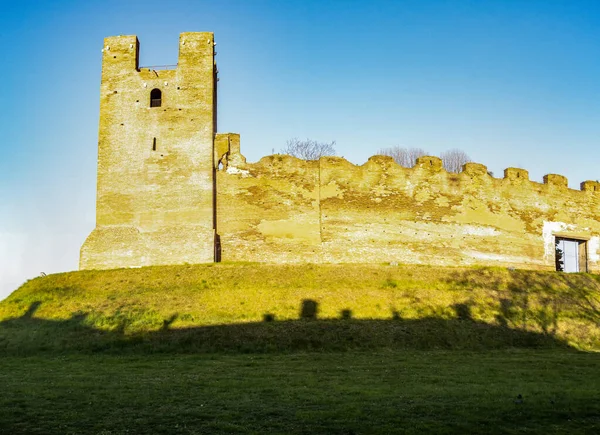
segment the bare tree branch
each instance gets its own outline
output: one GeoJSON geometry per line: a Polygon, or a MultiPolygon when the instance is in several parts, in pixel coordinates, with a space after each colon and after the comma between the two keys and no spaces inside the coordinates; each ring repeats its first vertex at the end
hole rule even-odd
{"type": "Polygon", "coordinates": [[[464,164],[472,161],[468,155],[464,151],[457,149],[453,149],[443,152],[442,152],[440,156],[442,160],[444,168],[449,172],[458,173],[462,171],[462,167],[464,164]]]}
{"type": "MultiPolygon", "coordinates": [[[[420,148],[404,148],[397,146],[384,148],[378,151],[378,154],[390,156],[401,166],[408,168],[414,167],[417,158],[423,156],[429,155],[426,151],[420,148]]],[[[471,161],[470,157],[463,151],[458,149],[452,149],[441,153],[440,157],[442,160],[444,168],[449,172],[453,172],[457,173],[461,171],[464,164],[471,161]]]]}
{"type": "Polygon", "coordinates": [[[281,154],[286,154],[294,156],[304,160],[317,160],[323,156],[332,156],[336,154],[335,148],[336,140],[329,143],[315,141],[310,139],[300,140],[297,138],[291,138],[286,143],[286,147],[281,150],[281,154]]]}
{"type": "Polygon", "coordinates": [[[427,155],[427,152],[420,148],[404,148],[397,146],[393,147],[385,148],[379,150],[378,153],[380,155],[385,155],[390,156],[400,165],[404,167],[409,168],[413,167],[416,163],[416,158],[427,155]]]}

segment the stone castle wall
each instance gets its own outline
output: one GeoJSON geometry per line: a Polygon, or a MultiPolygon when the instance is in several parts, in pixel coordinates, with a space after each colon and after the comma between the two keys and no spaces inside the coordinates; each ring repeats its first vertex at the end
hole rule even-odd
{"type": "Polygon", "coordinates": [[[577,239],[581,265],[594,272],[600,272],[600,183],[585,181],[579,190],[568,189],[565,177],[549,174],[542,183],[531,182],[525,169],[507,168],[503,178],[493,178],[482,164],[468,163],[458,175],[444,171],[439,157],[421,157],[414,168],[402,168],[389,157],[375,156],[359,167],[341,158],[329,157],[309,162],[283,155],[268,156],[255,163],[247,163],[240,151],[240,135],[216,133],[216,71],[213,33],[184,33],[180,36],[178,65],[172,69],[140,68],[138,64],[139,43],[135,36],[108,37],[104,40],[100,106],[96,227],[81,248],[80,268],[91,269],[221,261],[295,262],[388,262],[448,265],[490,265],[553,270],[555,266],[555,237],[577,239]],[[153,88],[162,92],[160,107],[152,106],[150,98],[153,88]]]}
{"type": "Polygon", "coordinates": [[[342,158],[328,157],[315,161],[305,161],[284,155],[268,156],[253,164],[245,163],[243,157],[230,154],[230,159],[217,174],[217,232],[220,236],[222,261],[290,262],[388,262],[448,265],[488,265],[555,270],[555,236],[587,240],[589,271],[600,271],[600,183],[582,182],[582,190],[568,189],[566,177],[550,174],[540,183],[530,181],[526,170],[514,168],[506,169],[503,179],[489,176],[485,165],[467,163],[459,174],[445,172],[438,157],[421,157],[414,168],[403,168],[387,156],[375,156],[362,166],[356,166],[342,158]]]}

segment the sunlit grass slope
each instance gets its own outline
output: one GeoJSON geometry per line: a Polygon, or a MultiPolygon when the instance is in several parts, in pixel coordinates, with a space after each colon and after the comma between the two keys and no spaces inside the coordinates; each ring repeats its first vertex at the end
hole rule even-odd
{"type": "Polygon", "coordinates": [[[135,345],[160,351],[176,349],[198,351],[230,350],[261,351],[273,349],[322,348],[342,349],[356,347],[469,348],[570,346],[590,350],[600,349],[600,277],[595,275],[509,270],[498,268],[444,268],[428,266],[209,264],[63,273],[30,280],[0,303],[0,351],[81,349],[94,350],[135,345]],[[300,319],[303,306],[308,307],[307,300],[317,303],[316,320],[300,319]]]}

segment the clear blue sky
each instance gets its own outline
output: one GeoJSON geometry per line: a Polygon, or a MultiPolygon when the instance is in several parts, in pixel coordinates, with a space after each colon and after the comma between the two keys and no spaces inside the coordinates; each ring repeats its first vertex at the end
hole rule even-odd
{"type": "Polygon", "coordinates": [[[1,1],[0,39],[2,50],[0,116],[0,300],[28,278],[38,274],[77,269],[78,249],[94,226],[96,156],[102,40],[105,36],[136,33],[141,43],[141,65],[175,64],[180,31],[215,31],[220,74],[219,130],[242,133],[242,151],[251,162],[282,148],[289,137],[336,140],[338,153],[359,165],[383,146],[421,147],[433,154],[458,147],[500,176],[506,166],[526,168],[537,182],[546,172],[566,175],[573,188],[586,179],[600,179],[600,1],[480,1],[442,0],[388,1],[150,1],[1,1]]]}

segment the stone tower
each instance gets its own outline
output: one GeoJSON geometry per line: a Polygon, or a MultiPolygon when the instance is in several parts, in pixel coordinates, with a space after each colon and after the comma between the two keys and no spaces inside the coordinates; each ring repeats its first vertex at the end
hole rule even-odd
{"type": "Polygon", "coordinates": [[[81,248],[80,269],[130,267],[149,265],[211,262],[215,260],[214,169],[213,155],[216,126],[216,71],[213,33],[184,33],[180,35],[178,65],[171,69],[140,68],[138,64],[139,43],[136,36],[107,37],[104,42],[101,83],[96,218],[96,226],[81,248]]]}

